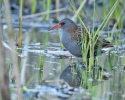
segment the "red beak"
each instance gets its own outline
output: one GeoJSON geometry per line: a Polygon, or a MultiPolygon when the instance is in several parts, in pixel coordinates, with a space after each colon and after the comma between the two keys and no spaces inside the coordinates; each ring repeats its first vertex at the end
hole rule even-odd
{"type": "Polygon", "coordinates": [[[62,26],[59,24],[51,28],[49,29],[52,30],[53,30],[57,28],[60,28],[62,26]]]}

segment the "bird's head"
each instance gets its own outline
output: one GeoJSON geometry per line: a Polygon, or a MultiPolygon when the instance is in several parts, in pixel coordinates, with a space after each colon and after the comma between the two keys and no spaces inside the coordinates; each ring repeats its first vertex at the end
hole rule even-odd
{"type": "Polygon", "coordinates": [[[67,30],[71,29],[75,26],[77,25],[71,20],[72,19],[66,18],[62,20],[61,20],[58,25],[57,25],[49,29],[52,30],[59,28],[62,28],[63,30],[67,30]]]}

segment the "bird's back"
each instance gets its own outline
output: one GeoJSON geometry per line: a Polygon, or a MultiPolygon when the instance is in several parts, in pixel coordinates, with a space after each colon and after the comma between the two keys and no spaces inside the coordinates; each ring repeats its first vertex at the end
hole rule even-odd
{"type": "Polygon", "coordinates": [[[102,38],[101,36],[97,35],[96,34],[95,39],[93,39],[94,35],[93,33],[89,31],[88,32],[85,30],[86,29],[80,26],[79,26],[75,29],[71,31],[73,32],[68,32],[72,35],[70,35],[72,40],[75,41],[77,41],[77,43],[73,45],[77,45],[73,47],[77,47],[79,49],[80,53],[79,55],[75,54],[72,54],[79,57],[82,57],[82,52],[84,52],[83,48],[84,49],[85,48],[89,48],[87,52],[89,53],[86,55],[90,56],[89,51],[90,53],[90,46],[92,46],[93,44],[94,48],[94,55],[96,56],[101,53],[102,53],[104,52],[100,49],[105,48],[113,47],[113,45],[108,41],[102,38]]]}

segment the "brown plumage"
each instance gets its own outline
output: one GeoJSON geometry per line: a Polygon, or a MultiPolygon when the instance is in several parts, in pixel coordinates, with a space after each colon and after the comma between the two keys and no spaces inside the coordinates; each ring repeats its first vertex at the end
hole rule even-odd
{"type": "MultiPolygon", "coordinates": [[[[90,37],[88,33],[86,31],[82,26],[77,26],[73,21],[68,18],[63,19],[58,25],[57,25],[51,28],[50,30],[53,30],[57,28],[62,28],[63,30],[62,36],[61,40],[64,46],[69,52],[78,57],[82,57],[82,51],[81,46],[83,42],[82,41],[85,37],[86,41],[88,41],[89,42],[91,38],[90,37]]],[[[97,37],[96,35],[97,41],[94,47],[95,55],[94,53],[95,57],[97,54],[98,48],[102,48],[113,47],[113,45],[109,44],[111,43],[101,37],[97,35],[97,37]]],[[[103,53],[103,51],[100,52],[103,53]]],[[[88,55],[89,57],[89,52],[88,55]]],[[[90,34],[92,34],[91,32],[90,34]]]]}

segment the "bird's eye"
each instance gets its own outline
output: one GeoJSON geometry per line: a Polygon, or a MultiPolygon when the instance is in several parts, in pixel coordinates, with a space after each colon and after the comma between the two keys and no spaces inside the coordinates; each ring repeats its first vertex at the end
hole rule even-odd
{"type": "Polygon", "coordinates": [[[64,22],[59,23],[62,25],[63,25],[66,23],[64,22]]]}

